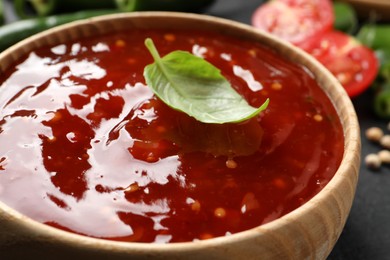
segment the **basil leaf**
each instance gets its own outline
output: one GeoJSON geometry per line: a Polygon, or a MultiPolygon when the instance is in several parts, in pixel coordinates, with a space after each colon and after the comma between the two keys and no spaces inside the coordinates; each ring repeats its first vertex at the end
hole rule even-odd
{"type": "Polygon", "coordinates": [[[227,80],[221,75],[220,70],[202,58],[195,56],[188,52],[182,51],[174,51],[161,58],[151,39],[145,39],[145,44],[153,57],[155,62],[146,66],[144,70],[144,76],[147,84],[159,98],[169,106],[185,113],[204,123],[213,123],[220,124],[225,123],[242,122],[257,115],[268,106],[269,100],[267,99],[260,108],[255,108],[249,105],[244,98],[235,91],[227,80]]]}

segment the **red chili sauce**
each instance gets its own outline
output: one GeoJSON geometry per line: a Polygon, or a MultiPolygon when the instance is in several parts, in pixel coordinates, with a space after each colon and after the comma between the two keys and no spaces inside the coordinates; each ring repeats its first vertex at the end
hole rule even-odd
{"type": "Polygon", "coordinates": [[[228,235],[252,228],[276,219],[297,208],[318,193],[330,180],[339,166],[343,152],[343,132],[335,110],[310,73],[306,69],[287,60],[259,44],[219,35],[195,31],[180,31],[140,30],[93,38],[57,46],[39,49],[29,54],[10,70],[0,76],[0,200],[16,210],[42,223],[87,236],[113,240],[163,243],[189,241],[228,235]],[[152,38],[161,55],[177,50],[186,50],[203,57],[220,69],[233,86],[253,107],[259,107],[269,96],[270,106],[257,118],[238,124],[203,124],[178,111],[173,110],[157,99],[145,84],[143,68],[154,61],[143,44],[146,37],[152,38]]]}

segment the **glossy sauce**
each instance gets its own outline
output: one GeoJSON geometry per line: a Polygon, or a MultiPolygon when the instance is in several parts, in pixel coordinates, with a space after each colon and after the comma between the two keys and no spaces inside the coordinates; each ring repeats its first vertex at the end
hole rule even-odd
{"type": "Polygon", "coordinates": [[[227,235],[249,229],[276,219],[300,206],[311,198],[327,184],[339,166],[343,152],[343,133],[334,108],[307,70],[280,57],[272,51],[257,44],[223,36],[201,32],[146,30],[105,36],[34,51],[0,77],[0,200],[22,213],[40,222],[83,235],[113,240],[163,243],[189,241],[227,235]],[[153,61],[142,42],[150,36],[163,56],[173,50],[186,50],[203,57],[219,68],[232,85],[254,106],[260,106],[269,96],[270,102],[268,109],[257,118],[240,124],[206,125],[168,107],[156,98],[145,84],[142,69],[153,61]]]}

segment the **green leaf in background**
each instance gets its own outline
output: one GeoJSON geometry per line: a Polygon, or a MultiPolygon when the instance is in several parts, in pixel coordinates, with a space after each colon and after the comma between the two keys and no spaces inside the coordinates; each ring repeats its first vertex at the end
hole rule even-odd
{"type": "Polygon", "coordinates": [[[334,2],[333,4],[333,8],[335,16],[335,18],[334,27],[339,30],[349,34],[353,34],[356,30],[358,25],[357,15],[355,10],[354,9],[350,4],[342,2],[334,2]]]}
{"type": "Polygon", "coordinates": [[[145,44],[153,57],[155,62],[145,67],[144,74],[147,83],[158,97],[169,106],[185,113],[204,123],[215,123],[217,124],[239,122],[244,121],[257,115],[268,106],[269,100],[267,99],[261,107],[255,108],[249,105],[244,98],[235,91],[227,80],[223,77],[218,69],[208,62],[201,58],[184,51],[174,51],[161,58],[151,39],[145,39],[145,44]]]}
{"type": "Polygon", "coordinates": [[[2,0],[0,0],[0,24],[1,26],[4,22],[4,9],[2,0]]]}
{"type": "Polygon", "coordinates": [[[57,0],[13,0],[13,3],[16,14],[21,18],[24,19],[36,16],[45,16],[53,13],[57,0]],[[28,7],[35,13],[30,15],[28,12],[28,7]]]}
{"type": "Polygon", "coordinates": [[[155,10],[168,11],[178,11],[197,12],[202,10],[211,5],[215,0],[156,0],[114,0],[119,10],[128,12],[131,11],[151,11],[155,10]]]}
{"type": "Polygon", "coordinates": [[[87,10],[114,9],[116,6],[114,0],[99,0],[95,1],[91,0],[13,0],[13,5],[16,13],[19,17],[23,19],[35,17],[44,17],[50,15],[64,13],[70,13],[78,11],[87,10]]]}
{"type": "Polygon", "coordinates": [[[90,10],[77,12],[68,14],[56,15],[46,17],[42,17],[22,20],[11,23],[5,25],[0,27],[0,52],[4,50],[14,44],[24,39],[37,33],[56,26],[70,22],[78,20],[85,19],[102,15],[115,13],[119,12],[115,9],[111,9],[109,10],[90,10]]]}

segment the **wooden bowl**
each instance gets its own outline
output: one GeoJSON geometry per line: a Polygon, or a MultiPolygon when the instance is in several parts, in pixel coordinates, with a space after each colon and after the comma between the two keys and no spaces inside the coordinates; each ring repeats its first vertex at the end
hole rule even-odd
{"type": "Polygon", "coordinates": [[[334,105],[342,123],[345,139],[344,146],[345,150],[341,164],[333,179],[315,196],[301,207],[274,221],[252,229],[229,236],[194,242],[163,244],[125,243],[91,238],[62,231],[37,222],[19,213],[0,202],[0,253],[6,259],[27,256],[33,258],[52,256],[58,259],[84,258],[91,259],[153,258],[162,259],[259,259],[325,259],[333,248],[343,228],[354,198],[360,163],[360,139],[358,121],[351,101],[339,83],[325,68],[304,52],[271,36],[246,25],[218,18],[192,14],[157,12],[136,13],[113,15],[76,22],[41,33],[17,44],[0,54],[0,73],[4,71],[20,58],[35,48],[47,45],[55,45],[71,40],[132,28],[179,28],[202,29],[235,36],[240,38],[259,42],[276,50],[279,54],[307,67],[313,74],[334,105]]]}

